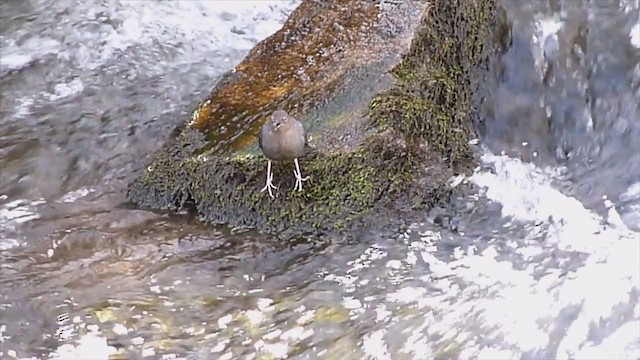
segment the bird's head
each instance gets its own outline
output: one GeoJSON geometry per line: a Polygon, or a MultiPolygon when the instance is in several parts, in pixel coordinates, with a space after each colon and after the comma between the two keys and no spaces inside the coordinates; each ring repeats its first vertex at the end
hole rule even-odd
{"type": "Polygon", "coordinates": [[[282,110],[277,110],[272,113],[272,114],[270,118],[271,123],[272,123],[274,130],[277,130],[288,121],[289,116],[286,111],[282,110]]]}

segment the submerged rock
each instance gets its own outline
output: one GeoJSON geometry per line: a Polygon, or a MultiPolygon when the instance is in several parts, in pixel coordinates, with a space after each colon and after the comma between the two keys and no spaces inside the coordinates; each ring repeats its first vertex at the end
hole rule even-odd
{"type": "Polygon", "coordinates": [[[326,2],[307,0],[294,11],[281,30],[258,44],[236,68],[224,76],[207,100],[200,104],[175,139],[156,156],[143,174],[129,185],[130,201],[144,207],[176,210],[192,206],[207,222],[257,228],[284,237],[355,228],[359,225],[393,217],[399,211],[426,209],[447,197],[451,190],[445,183],[452,175],[469,170],[476,164],[468,144],[479,104],[477,88],[497,48],[493,33],[497,18],[496,1],[440,0],[430,3],[418,1],[380,2],[345,0],[326,2]],[[274,168],[277,190],[275,200],[260,191],[264,184],[266,162],[257,147],[257,131],[274,109],[284,109],[304,123],[310,136],[310,148],[300,162],[308,179],[302,192],[294,192],[293,164],[277,163],[274,168]]]}

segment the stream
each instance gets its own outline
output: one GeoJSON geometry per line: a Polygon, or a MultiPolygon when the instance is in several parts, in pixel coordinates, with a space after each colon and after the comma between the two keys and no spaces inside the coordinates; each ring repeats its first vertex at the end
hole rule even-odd
{"type": "Polygon", "coordinates": [[[476,148],[481,164],[471,177],[452,179],[452,183],[477,189],[471,194],[454,198],[449,209],[433,209],[399,235],[372,234],[356,243],[321,241],[282,244],[260,233],[208,226],[185,214],[165,214],[132,208],[126,201],[126,185],[210,91],[222,74],[236,66],[256,43],[278,30],[300,1],[241,1],[9,0],[0,2],[0,359],[552,359],[640,359],[640,9],[637,1],[503,1],[511,31],[492,95],[485,104],[476,148]]]}

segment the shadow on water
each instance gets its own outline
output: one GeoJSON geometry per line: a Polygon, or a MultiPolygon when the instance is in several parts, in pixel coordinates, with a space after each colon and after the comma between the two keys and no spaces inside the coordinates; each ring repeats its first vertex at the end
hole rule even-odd
{"type": "MultiPolygon", "coordinates": [[[[226,358],[255,355],[343,358],[382,354],[430,354],[432,358],[464,358],[468,347],[522,344],[508,341],[508,335],[492,335],[497,326],[519,333],[491,312],[485,301],[502,292],[462,273],[484,264],[478,255],[478,263],[456,263],[494,248],[509,267],[498,270],[500,282],[535,263],[534,284],[553,271],[563,275],[580,270],[587,259],[585,254],[545,245],[556,224],[539,221],[525,224],[502,218],[500,205],[477,196],[456,199],[451,208],[434,210],[401,235],[363,234],[362,243],[345,244],[329,239],[305,239],[284,245],[251,231],[244,232],[206,226],[189,216],[145,212],[124,206],[124,185],[132,172],[145,163],[214,83],[217,77],[248,50],[208,39],[234,35],[228,42],[254,42],[261,34],[255,22],[282,22],[296,2],[273,4],[257,13],[218,11],[197,2],[149,6],[146,2],[77,4],[69,0],[0,3],[0,39],[3,48],[0,72],[0,226],[0,352],[43,358],[64,344],[74,344],[85,334],[96,334],[128,358],[167,355],[226,358]],[[212,16],[236,35],[212,33],[177,22],[177,17],[212,16]],[[152,23],[126,22],[140,12],[156,18],[152,23]],[[544,245],[544,251],[528,258],[520,249],[544,245]],[[480,334],[486,338],[486,344],[473,344],[480,334]],[[62,28],[52,32],[54,21],[62,28]]],[[[638,20],[637,8],[624,2],[504,1],[511,32],[493,98],[487,102],[481,139],[491,150],[543,166],[563,166],[564,172],[558,188],[581,201],[586,207],[603,213],[602,195],[614,201],[628,227],[637,224],[640,190],[632,191],[640,173],[639,50],[630,45],[629,35],[638,20]]],[[[559,339],[552,338],[539,347],[514,351],[510,354],[554,357],[559,339]]],[[[577,315],[568,307],[561,319],[550,320],[549,334],[574,321],[577,315]]],[[[622,298],[624,319],[637,301],[622,298]]],[[[100,342],[94,353],[113,351],[100,342]]]]}

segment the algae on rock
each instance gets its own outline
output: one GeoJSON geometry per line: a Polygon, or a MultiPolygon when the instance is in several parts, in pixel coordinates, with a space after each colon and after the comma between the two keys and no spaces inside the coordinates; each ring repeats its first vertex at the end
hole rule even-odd
{"type": "Polygon", "coordinates": [[[417,32],[409,52],[401,63],[392,72],[397,81],[395,87],[375,97],[371,103],[368,114],[376,127],[389,127],[401,133],[405,138],[415,141],[427,141],[430,148],[443,156],[453,165],[462,165],[473,157],[468,144],[473,130],[472,126],[476,116],[474,96],[480,73],[496,45],[492,43],[492,33],[496,17],[496,4],[492,1],[455,1],[449,2],[439,1],[432,8],[431,16],[427,17],[417,32]]]}
{"type": "MultiPolygon", "coordinates": [[[[421,8],[420,17],[411,31],[411,45],[391,71],[395,83],[370,96],[365,117],[350,117],[349,122],[360,121],[369,131],[343,130],[344,140],[357,139],[352,149],[320,150],[311,148],[300,163],[306,176],[311,176],[302,192],[293,192],[292,164],[276,163],[274,169],[274,180],[279,188],[275,200],[259,192],[264,184],[265,160],[256,150],[240,152],[234,146],[223,149],[216,142],[222,140],[207,130],[220,126],[211,115],[218,94],[229,90],[228,85],[243,79],[228,79],[216,87],[212,96],[195,111],[191,125],[184,128],[174,141],[155,157],[145,173],[130,184],[129,199],[143,207],[171,209],[193,206],[205,221],[233,226],[252,227],[283,237],[353,228],[390,211],[424,209],[446,198],[451,190],[445,181],[457,172],[468,170],[475,164],[468,144],[477,112],[477,84],[493,55],[496,46],[492,32],[495,25],[497,8],[496,1],[439,0],[421,8]]],[[[289,95],[278,94],[276,103],[253,109],[244,115],[255,129],[265,112],[275,105],[294,110],[297,103],[309,103],[292,89],[288,89],[289,95]]],[[[358,24],[349,23],[354,30],[380,16],[370,7],[373,2],[342,1],[335,5],[314,5],[334,12],[349,4],[362,13],[358,24]]],[[[294,13],[283,29],[256,47],[261,49],[283,36],[282,31],[295,31],[295,17],[308,18],[294,13]]],[[[332,90],[348,80],[352,67],[325,85],[332,90]]],[[[314,99],[322,98],[321,92],[327,90],[314,87],[308,95],[314,99]]],[[[315,1],[304,1],[299,11],[310,11],[315,1]]],[[[256,62],[267,61],[257,52],[252,52],[256,62]]],[[[326,127],[311,133],[321,138],[326,127]]],[[[298,108],[294,114],[304,117],[305,111],[298,108]]],[[[337,23],[349,20],[346,16],[338,17],[337,23]]],[[[250,127],[238,134],[252,133],[250,127]]],[[[248,110],[242,107],[233,111],[248,110]]]]}

